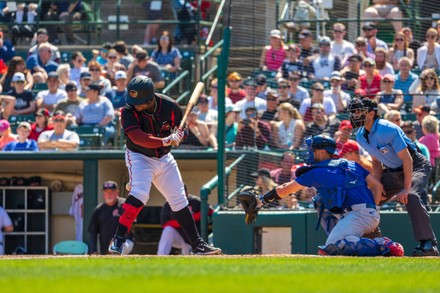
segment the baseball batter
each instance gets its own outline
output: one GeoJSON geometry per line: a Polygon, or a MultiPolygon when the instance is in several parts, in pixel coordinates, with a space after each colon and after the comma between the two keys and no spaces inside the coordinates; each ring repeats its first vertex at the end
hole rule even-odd
{"type": "Polygon", "coordinates": [[[357,142],[372,156],[373,175],[381,180],[385,191],[386,201],[394,197],[405,205],[411,221],[415,238],[420,243],[412,252],[412,256],[438,256],[437,240],[432,228],[429,215],[420,198],[426,191],[431,170],[430,161],[423,155],[418,147],[406,136],[401,128],[390,122],[379,118],[377,101],[365,98],[363,99],[354,99],[349,107],[351,122],[354,128],[359,128],[356,137],[357,142]]]}
{"type": "Polygon", "coordinates": [[[327,209],[338,215],[339,220],[328,236],[325,245],[319,247],[318,254],[325,255],[372,256],[403,256],[403,246],[384,237],[371,239],[361,237],[366,233],[373,231],[379,224],[380,216],[377,206],[381,199],[383,190],[382,184],[357,163],[343,159],[333,159],[333,155],[337,155],[335,140],[327,136],[319,135],[305,139],[309,149],[309,165],[298,168],[295,173],[296,178],[288,183],[278,186],[259,198],[254,196],[248,196],[242,192],[239,196],[246,213],[246,223],[250,225],[255,219],[260,208],[264,205],[278,199],[283,198],[306,187],[316,187],[327,209]]]}
{"type": "Polygon", "coordinates": [[[130,81],[127,87],[126,103],[121,113],[121,123],[127,137],[125,158],[130,178],[130,192],[123,206],[123,211],[114,237],[109,247],[109,253],[120,254],[128,232],[137,216],[148,200],[152,183],[165,197],[175,215],[178,222],[188,237],[192,248],[192,253],[201,255],[220,254],[222,249],[209,246],[199,235],[189,208],[180,172],[176,162],[170,152],[172,147],[179,145],[184,136],[184,130],[178,127],[182,118],[182,110],[174,100],[162,94],[156,94],[152,80],[146,76],[137,76],[130,81]]]}

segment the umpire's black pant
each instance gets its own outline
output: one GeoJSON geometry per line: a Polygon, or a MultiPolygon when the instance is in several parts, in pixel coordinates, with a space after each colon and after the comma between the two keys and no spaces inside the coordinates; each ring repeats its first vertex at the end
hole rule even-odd
{"type": "MultiPolygon", "coordinates": [[[[408,203],[405,205],[412,224],[413,232],[416,241],[435,239],[435,235],[432,228],[429,215],[420,197],[425,194],[432,168],[428,159],[418,152],[412,156],[413,160],[413,164],[412,185],[410,194],[408,196],[408,203]]],[[[395,172],[384,170],[381,180],[385,190],[387,200],[394,196],[404,188],[404,175],[403,171],[399,171],[395,172]]]]}

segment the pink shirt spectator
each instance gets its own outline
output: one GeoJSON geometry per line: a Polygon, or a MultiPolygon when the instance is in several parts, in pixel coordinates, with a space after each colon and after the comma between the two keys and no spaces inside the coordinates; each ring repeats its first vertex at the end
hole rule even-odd
{"type": "Polygon", "coordinates": [[[278,71],[286,57],[286,52],[282,46],[279,50],[274,50],[271,46],[266,52],[265,60],[267,68],[270,71],[278,71]]]}
{"type": "Polygon", "coordinates": [[[440,151],[439,134],[427,134],[419,139],[419,142],[425,145],[428,149],[430,153],[430,161],[432,166],[435,166],[435,159],[439,157],[440,157],[440,151]]]}

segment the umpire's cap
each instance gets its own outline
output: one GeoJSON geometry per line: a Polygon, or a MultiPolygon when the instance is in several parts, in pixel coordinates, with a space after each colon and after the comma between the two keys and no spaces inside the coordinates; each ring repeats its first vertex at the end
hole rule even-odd
{"type": "Polygon", "coordinates": [[[130,105],[139,105],[147,103],[153,99],[155,93],[153,81],[149,77],[140,75],[142,76],[137,76],[132,79],[127,86],[126,103],[130,105]]]}
{"type": "Polygon", "coordinates": [[[337,151],[336,150],[336,141],[332,138],[328,136],[324,135],[315,135],[317,136],[313,136],[312,144],[312,148],[315,149],[322,149],[326,150],[329,154],[339,155],[337,151]]]}

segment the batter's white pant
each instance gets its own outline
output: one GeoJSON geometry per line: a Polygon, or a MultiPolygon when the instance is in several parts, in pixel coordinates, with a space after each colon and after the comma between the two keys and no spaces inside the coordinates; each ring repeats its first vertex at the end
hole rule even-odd
{"type": "Polygon", "coordinates": [[[361,238],[364,234],[368,232],[372,232],[379,225],[380,219],[380,215],[378,209],[366,208],[366,204],[356,204],[351,207],[352,211],[344,213],[335,226],[329,235],[326,241],[326,246],[330,244],[335,244],[338,240],[342,240],[347,236],[355,236],[361,238]]]}
{"type": "Polygon", "coordinates": [[[191,248],[189,244],[185,242],[183,238],[180,234],[174,227],[166,226],[163,230],[161,236],[158,247],[157,255],[169,255],[171,251],[172,247],[174,247],[182,250],[182,255],[186,255],[190,254],[191,248]]]}
{"type": "Polygon", "coordinates": [[[126,150],[125,157],[130,179],[130,194],[134,196],[145,204],[148,202],[152,182],[158,190],[166,199],[169,203],[172,211],[176,212],[184,208],[188,205],[188,201],[185,195],[184,185],[182,179],[177,163],[171,153],[169,153],[161,158],[155,158],[146,156],[142,154],[126,150]]]}

